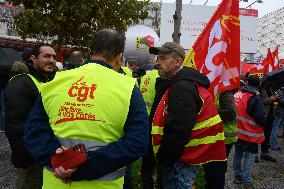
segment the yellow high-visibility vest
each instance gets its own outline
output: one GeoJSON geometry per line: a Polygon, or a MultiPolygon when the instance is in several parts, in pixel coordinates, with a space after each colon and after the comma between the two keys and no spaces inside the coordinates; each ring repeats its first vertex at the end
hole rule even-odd
{"type": "Polygon", "coordinates": [[[127,76],[132,77],[132,72],[129,67],[121,67],[123,71],[124,71],[127,76]]]}
{"type": "MultiPolygon", "coordinates": [[[[128,114],[132,92],[135,84],[136,80],[95,63],[89,63],[79,68],[58,73],[53,81],[43,85],[42,90],[42,102],[49,118],[50,125],[55,135],[60,141],[63,146],[69,147],[75,144],[81,143],[85,144],[87,151],[93,151],[118,140],[123,136],[123,128],[128,114]]],[[[89,181],[74,181],[70,184],[65,184],[60,180],[54,177],[53,173],[45,168],[43,176],[43,189],[50,189],[78,188],[83,189],[111,189],[122,188],[124,179],[125,169],[121,168],[98,179],[89,181]]]]}
{"type": "MultiPolygon", "coordinates": [[[[237,127],[236,122],[229,123],[225,123],[223,122],[224,131],[225,141],[226,144],[231,144],[236,142],[238,138],[237,135],[237,127]]],[[[215,105],[217,106],[218,112],[220,108],[219,103],[219,95],[220,97],[219,93],[218,93],[215,98],[215,105]]]]}
{"type": "Polygon", "coordinates": [[[141,79],[140,90],[143,96],[145,102],[148,115],[150,115],[151,110],[154,100],[156,92],[155,88],[156,80],[159,77],[158,70],[150,70],[152,71],[148,71],[141,79]]]}

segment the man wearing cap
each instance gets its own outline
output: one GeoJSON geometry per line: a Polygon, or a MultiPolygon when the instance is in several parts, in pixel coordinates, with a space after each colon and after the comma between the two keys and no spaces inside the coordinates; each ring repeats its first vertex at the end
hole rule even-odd
{"type": "Polygon", "coordinates": [[[215,106],[213,98],[207,89],[211,83],[206,76],[191,68],[183,67],[182,65],[185,55],[183,47],[175,42],[167,42],[161,47],[150,47],[150,53],[158,55],[157,66],[158,72],[161,77],[166,79],[170,82],[163,95],[160,99],[156,98],[154,103],[160,102],[155,111],[152,109],[155,113],[152,124],[152,140],[154,153],[158,162],[158,166],[163,178],[162,179],[164,189],[186,189],[190,188],[201,165],[207,162],[222,160],[226,160],[226,154],[223,128],[221,124],[221,119],[215,106]]]}

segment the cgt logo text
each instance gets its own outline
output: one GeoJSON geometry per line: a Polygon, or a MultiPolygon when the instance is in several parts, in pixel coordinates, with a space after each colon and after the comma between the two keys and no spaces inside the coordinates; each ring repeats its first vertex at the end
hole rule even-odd
{"type": "Polygon", "coordinates": [[[72,84],[71,88],[69,89],[68,94],[71,98],[77,98],[77,101],[81,102],[85,102],[89,96],[90,99],[94,99],[94,93],[97,87],[97,85],[95,84],[90,85],[92,86],[88,86],[87,87],[86,82],[81,81],[85,78],[84,77],[83,75],[76,83],[72,84]]]}

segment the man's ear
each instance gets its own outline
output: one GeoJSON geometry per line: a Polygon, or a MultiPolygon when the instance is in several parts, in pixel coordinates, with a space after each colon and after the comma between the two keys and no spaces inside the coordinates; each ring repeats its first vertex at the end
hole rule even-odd
{"type": "Polygon", "coordinates": [[[176,61],[177,65],[180,66],[182,65],[183,61],[183,59],[179,58],[177,58],[176,61]]]}
{"type": "Polygon", "coordinates": [[[119,53],[117,56],[117,60],[119,60],[120,66],[123,60],[123,53],[119,53]]]}
{"type": "Polygon", "coordinates": [[[117,71],[120,69],[122,62],[121,61],[122,53],[121,53],[117,55],[116,56],[111,62],[110,62],[114,70],[117,71]]]}
{"type": "Polygon", "coordinates": [[[34,65],[36,59],[35,55],[31,55],[31,59],[34,65]]]}

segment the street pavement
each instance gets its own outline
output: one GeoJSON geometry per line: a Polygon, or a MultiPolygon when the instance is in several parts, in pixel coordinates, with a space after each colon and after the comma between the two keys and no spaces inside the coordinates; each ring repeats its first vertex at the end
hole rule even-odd
{"type": "MultiPolygon", "coordinates": [[[[276,151],[270,150],[270,153],[272,157],[276,158],[278,162],[273,162],[267,161],[260,159],[260,163],[254,163],[253,171],[252,172],[252,176],[254,180],[254,185],[256,189],[284,189],[284,139],[279,137],[278,142],[281,149],[280,151],[276,151]]],[[[234,184],[233,182],[234,178],[233,169],[233,163],[232,159],[233,159],[234,148],[233,147],[228,161],[228,170],[226,176],[226,189],[241,189],[241,185],[234,184]]],[[[259,144],[259,154],[260,152],[260,146],[259,144]]]]}

